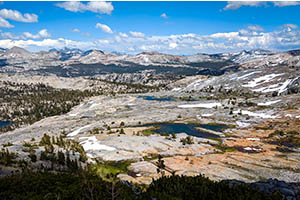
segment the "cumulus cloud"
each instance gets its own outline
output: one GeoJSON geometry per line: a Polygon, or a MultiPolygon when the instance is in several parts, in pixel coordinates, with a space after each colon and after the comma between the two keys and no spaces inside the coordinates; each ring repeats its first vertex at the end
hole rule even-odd
{"type": "Polygon", "coordinates": [[[106,14],[111,14],[114,9],[114,8],[111,2],[99,1],[95,1],[89,2],[85,4],[78,1],[68,1],[70,2],[57,3],[56,6],[63,8],[66,10],[73,12],[81,12],[90,11],[95,13],[106,14]]]}
{"type": "Polygon", "coordinates": [[[134,37],[138,37],[141,38],[145,37],[145,34],[140,32],[136,32],[130,31],[130,35],[134,37]]]}
{"type": "Polygon", "coordinates": [[[264,28],[258,25],[251,25],[247,27],[249,28],[248,29],[252,31],[264,31],[264,28]]]}
{"type": "Polygon", "coordinates": [[[129,36],[125,33],[120,32],[119,35],[119,36],[127,38],[129,36]]]}
{"type": "Polygon", "coordinates": [[[37,34],[33,34],[29,32],[25,32],[21,35],[16,35],[10,32],[3,32],[0,34],[1,38],[12,39],[39,39],[48,38],[52,36],[50,35],[52,34],[48,33],[47,29],[44,29],[40,30],[37,34]]]}
{"type": "Polygon", "coordinates": [[[0,12],[0,17],[5,18],[3,19],[8,19],[21,22],[26,22],[28,23],[33,22],[37,22],[38,20],[38,16],[36,14],[32,14],[26,13],[24,15],[18,11],[17,10],[5,9],[1,9],[0,12]]]}
{"type": "Polygon", "coordinates": [[[105,44],[109,44],[110,43],[109,40],[98,40],[98,43],[105,44]]]}
{"type": "Polygon", "coordinates": [[[176,45],[178,44],[173,42],[169,44],[169,48],[172,49],[178,48],[176,47],[179,45],[176,45]]]}
{"type": "Polygon", "coordinates": [[[158,35],[150,36],[136,37],[138,35],[130,33],[131,34],[122,33],[127,35],[127,37],[122,37],[120,33],[93,41],[75,41],[62,38],[54,39],[39,39],[41,40],[31,39],[19,38],[11,33],[0,33],[0,34],[4,39],[0,40],[0,46],[8,48],[14,46],[18,46],[26,48],[35,47],[37,49],[49,47],[50,48],[60,48],[65,47],[87,49],[96,48],[108,51],[116,51],[124,53],[138,53],[142,51],[158,51],[163,53],[180,54],[210,53],[223,52],[234,52],[242,50],[247,50],[259,48],[261,49],[280,50],[286,50],[300,47],[300,31],[298,26],[293,24],[285,24],[272,31],[268,32],[258,25],[253,25],[249,26],[244,29],[228,32],[222,32],[206,35],[201,35],[193,33],[160,36],[158,35]]]}
{"type": "Polygon", "coordinates": [[[293,6],[300,5],[300,2],[298,1],[274,1],[273,4],[274,2],[274,6],[281,7],[289,6],[293,6]]]}
{"type": "Polygon", "coordinates": [[[264,28],[258,25],[251,25],[246,28],[248,29],[243,29],[239,30],[239,35],[242,36],[252,37],[253,36],[257,36],[261,35],[264,30],[264,28]]]}
{"type": "Polygon", "coordinates": [[[168,17],[166,13],[162,13],[160,16],[163,18],[167,19],[168,17]]]}
{"type": "Polygon", "coordinates": [[[256,7],[261,6],[266,4],[265,2],[259,1],[230,1],[228,2],[227,3],[227,4],[225,8],[222,9],[225,10],[234,10],[238,9],[243,6],[249,6],[254,7],[254,6],[256,7]]]}
{"type": "Polygon", "coordinates": [[[35,47],[46,48],[61,48],[65,47],[76,48],[87,48],[95,46],[94,43],[95,42],[89,42],[75,41],[62,38],[57,38],[59,39],[53,39],[33,40],[12,40],[10,39],[0,40],[0,47],[12,48],[12,47],[16,46],[24,48],[29,48],[34,47],[35,50],[37,48],[35,47]]]}
{"type": "MultiPolygon", "coordinates": [[[[261,6],[265,6],[267,5],[267,2],[260,1],[228,1],[226,7],[222,9],[225,10],[236,10],[243,6],[257,7],[261,6]]],[[[268,3],[272,3],[274,6],[278,7],[293,6],[300,5],[300,2],[298,1],[275,1],[271,2],[268,2],[268,3]]]]}
{"type": "Polygon", "coordinates": [[[20,39],[20,37],[15,35],[16,34],[14,34],[10,32],[4,32],[0,33],[1,38],[12,39],[20,39]]]}
{"type": "Polygon", "coordinates": [[[0,18],[0,27],[7,28],[12,28],[15,27],[8,22],[8,21],[1,17],[0,18]]]}
{"type": "Polygon", "coordinates": [[[113,32],[110,27],[104,24],[98,23],[97,23],[95,27],[98,28],[100,28],[104,33],[113,34],[113,32]]]}
{"type": "Polygon", "coordinates": [[[288,29],[289,30],[294,29],[298,29],[298,26],[293,24],[285,24],[281,27],[284,29],[288,29]]]}
{"type": "Polygon", "coordinates": [[[40,30],[37,34],[33,34],[28,32],[24,32],[23,34],[25,38],[32,39],[38,39],[51,37],[51,35],[52,34],[48,33],[47,29],[44,29],[40,30]]]}

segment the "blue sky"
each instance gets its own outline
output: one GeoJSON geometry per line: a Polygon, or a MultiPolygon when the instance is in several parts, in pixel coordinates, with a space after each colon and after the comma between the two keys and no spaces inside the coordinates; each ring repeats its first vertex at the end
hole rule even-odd
{"type": "Polygon", "coordinates": [[[14,46],[19,46],[32,51],[46,50],[50,48],[60,48],[67,47],[74,48],[91,49],[95,48],[107,51],[116,51],[126,53],[138,53],[144,51],[156,51],[175,54],[192,54],[200,52],[205,53],[230,52],[260,48],[281,51],[291,49],[300,48],[300,31],[299,27],[300,11],[300,2],[248,2],[241,2],[3,2],[0,6],[0,46],[6,48],[14,46]]]}

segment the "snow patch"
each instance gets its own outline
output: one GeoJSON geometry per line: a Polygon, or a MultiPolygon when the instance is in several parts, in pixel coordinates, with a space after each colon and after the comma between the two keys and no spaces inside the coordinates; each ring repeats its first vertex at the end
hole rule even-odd
{"type": "Polygon", "coordinates": [[[253,80],[244,85],[241,86],[245,87],[249,87],[252,88],[264,83],[269,82],[276,77],[279,76],[284,75],[282,74],[270,74],[260,77],[256,78],[253,80]]]}
{"type": "Polygon", "coordinates": [[[202,108],[212,108],[217,106],[217,107],[221,106],[221,103],[201,103],[199,104],[190,104],[182,105],[178,105],[179,108],[199,108],[197,107],[202,108]]]}
{"type": "Polygon", "coordinates": [[[201,114],[201,116],[205,117],[209,117],[214,115],[212,114],[201,114]]]}
{"type": "Polygon", "coordinates": [[[239,110],[232,112],[235,114],[241,113],[242,115],[246,115],[254,117],[265,118],[271,118],[273,119],[277,117],[278,116],[275,116],[263,113],[255,113],[250,111],[244,110],[239,110]]]}
{"type": "Polygon", "coordinates": [[[256,105],[261,106],[268,106],[276,103],[282,101],[280,100],[273,100],[275,101],[271,101],[263,103],[259,103],[256,105]]]}
{"type": "Polygon", "coordinates": [[[80,131],[84,129],[89,127],[90,126],[92,125],[87,125],[85,126],[80,128],[68,134],[67,136],[70,137],[77,136],[75,135],[79,134],[80,131]]]}
{"type": "Polygon", "coordinates": [[[282,83],[278,83],[264,87],[263,87],[256,89],[252,90],[252,91],[265,93],[270,92],[278,91],[279,95],[280,94],[287,90],[287,86],[296,79],[290,79],[286,80],[286,81],[282,83]]]}
{"type": "Polygon", "coordinates": [[[252,141],[260,141],[260,139],[258,138],[247,138],[247,140],[252,141]]]}
{"type": "Polygon", "coordinates": [[[69,114],[69,116],[73,117],[78,115],[78,113],[72,113],[74,114],[69,114]]]}
{"type": "Polygon", "coordinates": [[[92,108],[96,106],[102,104],[100,103],[94,103],[88,108],[92,108]]]}
{"type": "Polygon", "coordinates": [[[252,73],[245,74],[242,76],[237,78],[237,80],[243,79],[253,74],[261,72],[262,71],[256,71],[254,72],[250,72],[252,73]]]}
{"type": "Polygon", "coordinates": [[[251,147],[245,147],[244,150],[249,151],[254,151],[258,152],[262,150],[260,149],[259,149],[251,147]]]}
{"type": "Polygon", "coordinates": [[[246,127],[250,126],[250,123],[240,121],[236,121],[236,124],[240,127],[246,127]]]}
{"type": "MultiPolygon", "coordinates": [[[[96,136],[92,136],[88,137],[81,137],[78,139],[87,139],[84,141],[80,142],[80,143],[85,151],[94,150],[99,150],[112,151],[116,150],[116,148],[105,145],[99,144],[101,143],[97,140],[96,136]]],[[[92,159],[93,155],[91,154],[89,154],[91,157],[92,159]]]]}
{"type": "Polygon", "coordinates": [[[170,91],[180,91],[182,89],[180,88],[174,88],[170,91]]]}

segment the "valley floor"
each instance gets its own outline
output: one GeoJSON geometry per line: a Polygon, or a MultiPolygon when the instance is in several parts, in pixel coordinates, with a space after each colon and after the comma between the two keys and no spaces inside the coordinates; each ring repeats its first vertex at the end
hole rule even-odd
{"type": "MultiPolygon", "coordinates": [[[[66,139],[78,142],[82,147],[87,157],[87,163],[127,163],[125,170],[119,170],[119,178],[130,182],[147,184],[151,183],[152,178],[157,178],[164,174],[180,174],[192,176],[202,174],[214,180],[235,179],[250,182],[271,178],[275,178],[289,182],[300,181],[299,149],[300,111],[300,99],[298,94],[280,96],[237,97],[229,96],[217,97],[208,92],[175,91],[175,90],[150,93],[137,94],[103,95],[86,98],[83,102],[73,108],[68,113],[43,119],[31,125],[22,127],[0,135],[0,144],[10,152],[18,153],[18,159],[22,158],[37,167],[42,165],[46,166],[52,166],[39,159],[46,146],[41,146],[40,142],[46,133],[50,137],[58,137],[62,134],[66,139]],[[205,138],[193,136],[188,137],[187,133],[179,133],[175,135],[158,134],[154,132],[155,127],[149,127],[148,124],[165,122],[174,123],[212,124],[222,124],[228,126],[222,133],[216,132],[222,137],[212,138],[205,138]],[[33,163],[29,158],[32,153],[27,151],[28,144],[36,146],[34,152],[37,157],[37,161],[33,163]],[[161,167],[158,161],[158,155],[162,155],[165,167],[161,167]],[[155,101],[150,99],[142,97],[155,97],[155,101]]],[[[1,167],[1,174],[5,175],[18,168],[15,166],[1,167]]],[[[104,165],[99,165],[99,173],[105,173],[104,165]]],[[[58,151],[58,145],[54,145],[54,152],[58,151]]]]}

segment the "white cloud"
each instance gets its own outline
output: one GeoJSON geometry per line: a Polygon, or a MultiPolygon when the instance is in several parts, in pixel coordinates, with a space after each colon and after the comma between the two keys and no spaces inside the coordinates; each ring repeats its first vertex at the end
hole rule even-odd
{"type": "Polygon", "coordinates": [[[1,38],[10,39],[20,39],[20,37],[13,34],[14,33],[8,32],[2,32],[4,33],[0,33],[1,38]]]}
{"type": "Polygon", "coordinates": [[[95,27],[98,28],[100,28],[104,33],[113,34],[113,32],[110,27],[104,24],[98,23],[97,23],[95,27]]]}
{"type": "Polygon", "coordinates": [[[92,1],[87,4],[88,10],[93,11],[91,12],[106,14],[111,14],[112,10],[113,12],[114,7],[113,7],[111,2],[99,1],[92,1]]]}
{"type": "Polygon", "coordinates": [[[248,29],[243,29],[239,30],[239,36],[251,37],[256,36],[262,35],[263,30],[264,31],[263,27],[262,27],[258,25],[251,25],[246,28],[248,29]]]}
{"type": "Polygon", "coordinates": [[[238,9],[243,6],[248,6],[255,7],[253,6],[257,7],[260,6],[265,5],[265,2],[259,1],[230,1],[228,2],[227,3],[227,4],[225,8],[222,9],[227,10],[234,10],[238,9]]]}
{"type": "Polygon", "coordinates": [[[248,29],[252,31],[264,31],[264,28],[258,25],[251,25],[247,27],[249,28],[248,29]]]}
{"type": "Polygon", "coordinates": [[[125,33],[120,32],[119,35],[120,36],[126,38],[128,38],[128,35],[125,33]]]}
{"type": "Polygon", "coordinates": [[[0,27],[7,28],[12,28],[15,27],[8,22],[8,21],[1,17],[0,18],[0,27]]]}
{"type": "Polygon", "coordinates": [[[114,9],[114,8],[111,2],[99,1],[95,1],[89,2],[85,4],[78,1],[68,1],[70,2],[57,3],[56,6],[63,8],[66,10],[73,12],[79,12],[90,11],[95,13],[106,14],[111,14],[114,9]]]}
{"type": "Polygon", "coordinates": [[[139,47],[140,50],[145,51],[156,51],[161,49],[162,48],[161,45],[157,44],[154,44],[150,45],[143,45],[139,47]]]}
{"type": "Polygon", "coordinates": [[[70,2],[58,3],[57,2],[56,6],[63,8],[66,10],[73,12],[82,12],[86,10],[85,7],[85,5],[78,1],[68,1],[70,2]]]}
{"type": "Polygon", "coordinates": [[[101,44],[108,44],[111,43],[107,40],[99,40],[97,41],[101,44]]]}
{"type": "Polygon", "coordinates": [[[28,23],[33,22],[37,22],[38,20],[38,16],[36,14],[32,14],[26,13],[24,15],[18,11],[17,10],[5,9],[1,9],[0,12],[0,17],[7,19],[8,19],[21,22],[26,22],[28,23]]]}
{"type": "Polygon", "coordinates": [[[232,38],[238,36],[238,32],[229,32],[225,33],[216,33],[209,36],[212,38],[216,38],[214,39],[223,38],[232,38]]]}
{"type": "Polygon", "coordinates": [[[75,28],[71,31],[74,32],[80,32],[80,30],[76,28],[75,28]]]}
{"type": "MultiPolygon", "coordinates": [[[[228,1],[226,7],[222,9],[225,10],[234,10],[238,9],[243,6],[257,7],[262,6],[266,6],[267,4],[267,2],[261,1],[228,1]]],[[[275,1],[271,2],[274,6],[278,7],[293,6],[300,5],[300,2],[298,1],[275,1]]]]}
{"type": "Polygon", "coordinates": [[[176,47],[179,45],[176,45],[178,44],[173,42],[169,44],[169,48],[172,49],[178,48],[176,47]]]}
{"type": "Polygon", "coordinates": [[[37,34],[33,34],[28,32],[24,32],[23,34],[25,38],[30,39],[39,39],[51,37],[51,35],[52,34],[48,33],[47,29],[44,29],[40,30],[37,34]]]}
{"type": "Polygon", "coordinates": [[[40,30],[37,34],[33,34],[29,32],[25,32],[21,35],[16,35],[10,32],[4,32],[0,33],[1,38],[12,39],[39,39],[48,38],[52,36],[50,35],[52,34],[48,33],[47,29],[44,29],[40,30]]]}
{"type": "Polygon", "coordinates": [[[145,34],[140,32],[136,32],[130,31],[130,35],[134,37],[141,37],[139,38],[145,37],[145,34]]]}
{"type": "MultiPolygon", "coordinates": [[[[300,31],[296,24],[286,24],[277,28],[273,31],[269,32],[264,31],[263,28],[257,25],[251,25],[244,29],[230,32],[222,32],[206,35],[200,35],[193,33],[160,36],[156,35],[152,36],[136,37],[137,34],[130,34],[123,38],[120,34],[121,33],[97,40],[89,41],[75,41],[62,38],[54,39],[26,39],[24,35],[16,36],[11,33],[0,33],[0,36],[7,39],[0,40],[0,46],[8,48],[14,46],[18,46],[30,49],[55,48],[61,48],[65,47],[87,49],[96,48],[108,51],[116,51],[124,53],[138,53],[141,51],[158,51],[163,53],[180,54],[210,53],[225,52],[234,52],[242,50],[247,50],[259,48],[274,50],[285,50],[299,48],[300,46],[300,31]]],[[[47,36],[46,31],[39,34],[45,36],[47,36]]]]}
{"type": "Polygon", "coordinates": [[[285,24],[281,27],[284,29],[296,29],[299,27],[297,25],[291,24],[285,24]]]}
{"type": "Polygon", "coordinates": [[[162,13],[160,16],[163,18],[167,19],[169,17],[165,14],[167,13],[162,13]]]}
{"type": "Polygon", "coordinates": [[[274,1],[273,4],[274,2],[274,6],[281,7],[289,6],[293,6],[300,5],[300,2],[298,1],[274,1]]]}
{"type": "Polygon", "coordinates": [[[135,49],[131,47],[127,49],[130,51],[135,51],[135,49]]]}

